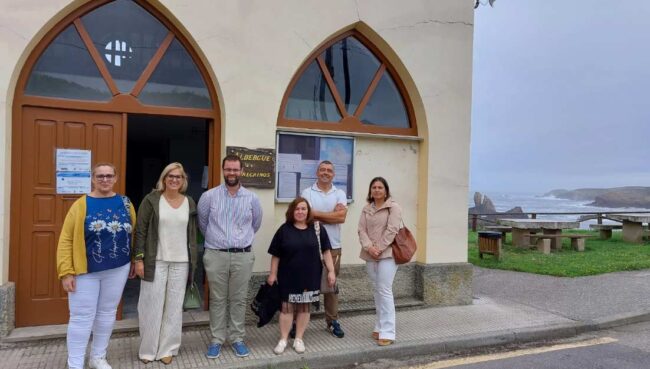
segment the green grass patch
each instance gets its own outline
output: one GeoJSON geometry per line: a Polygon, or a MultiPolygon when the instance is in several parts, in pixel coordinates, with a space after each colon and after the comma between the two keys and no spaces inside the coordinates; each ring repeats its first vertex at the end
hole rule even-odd
{"type": "Polygon", "coordinates": [[[611,272],[650,269],[650,243],[646,242],[642,244],[631,244],[623,241],[621,232],[614,232],[612,238],[608,240],[601,240],[597,238],[599,232],[573,230],[566,232],[592,234],[597,237],[586,239],[585,252],[578,252],[570,248],[570,239],[563,239],[562,249],[557,251],[553,250],[550,255],[546,255],[534,249],[523,249],[512,246],[510,233],[502,249],[502,258],[499,262],[494,256],[484,254],[481,260],[478,255],[477,232],[469,232],[468,258],[470,263],[484,268],[508,270],[564,277],[575,277],[602,274],[611,272]]]}

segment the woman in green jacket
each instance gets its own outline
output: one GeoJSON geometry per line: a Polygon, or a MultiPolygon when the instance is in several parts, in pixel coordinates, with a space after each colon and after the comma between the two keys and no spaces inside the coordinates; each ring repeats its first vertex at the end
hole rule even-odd
{"type": "Polygon", "coordinates": [[[192,198],[184,194],[188,186],[186,173],[180,163],[175,162],[166,166],[160,176],[155,189],[144,198],[138,210],[135,238],[135,274],[142,279],[138,305],[139,327],[142,340],[139,351],[139,359],[145,363],[157,360],[169,365],[177,354],[181,343],[182,327],[182,305],[189,274],[193,277],[197,258],[197,246],[196,205],[192,198]]]}

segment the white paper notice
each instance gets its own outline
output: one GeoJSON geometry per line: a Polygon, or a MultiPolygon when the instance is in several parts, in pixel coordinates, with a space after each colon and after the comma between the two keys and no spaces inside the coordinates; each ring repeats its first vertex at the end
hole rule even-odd
{"type": "Polygon", "coordinates": [[[56,149],[56,172],[91,172],[91,150],[66,149],[56,149]]]}
{"type": "Polygon", "coordinates": [[[278,160],[277,165],[277,171],[281,173],[282,172],[301,172],[302,163],[300,154],[287,154],[279,153],[277,157],[278,160]]]}
{"type": "Polygon", "coordinates": [[[278,175],[278,198],[287,199],[294,199],[297,195],[297,173],[289,172],[279,172],[278,175]]]}
{"type": "Polygon", "coordinates": [[[301,165],[301,177],[304,178],[316,178],[316,173],[319,162],[318,160],[302,160],[301,165]]]}
{"type": "Polygon", "coordinates": [[[301,178],[299,182],[299,193],[301,194],[304,189],[309,188],[316,182],[316,180],[312,178],[301,178]]]}
{"type": "Polygon", "coordinates": [[[57,194],[86,194],[91,192],[91,172],[57,172],[56,176],[57,194]]]}

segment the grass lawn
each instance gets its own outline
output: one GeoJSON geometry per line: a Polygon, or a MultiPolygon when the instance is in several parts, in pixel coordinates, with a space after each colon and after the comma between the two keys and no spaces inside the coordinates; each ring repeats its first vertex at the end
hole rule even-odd
{"type": "MultiPolygon", "coordinates": [[[[477,266],[494,269],[508,270],[565,277],[574,277],[600,274],[612,272],[645,269],[650,269],[650,243],[646,240],[644,244],[630,244],[622,241],[622,232],[614,232],[611,240],[601,240],[596,237],[586,239],[585,252],[574,251],[570,246],[570,239],[563,239],[563,248],[558,251],[552,251],[550,255],[545,255],[535,249],[522,249],[513,247],[511,243],[511,234],[507,235],[507,240],[502,249],[502,260],[498,262],[494,256],[484,254],[481,260],[478,255],[477,232],[469,231],[469,239],[468,252],[469,262],[477,266]]],[[[597,236],[598,232],[571,230],[570,233],[578,233],[593,234],[597,236]]]]}

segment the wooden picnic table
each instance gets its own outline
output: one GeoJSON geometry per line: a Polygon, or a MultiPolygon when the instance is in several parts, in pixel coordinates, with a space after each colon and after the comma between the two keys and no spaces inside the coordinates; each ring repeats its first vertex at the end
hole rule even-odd
{"type": "MultiPolygon", "coordinates": [[[[530,242],[530,232],[542,230],[543,234],[548,235],[560,235],[563,229],[579,228],[579,222],[553,219],[498,219],[499,224],[512,227],[512,242],[514,246],[529,246],[530,242]]],[[[557,249],[561,248],[561,238],[553,238],[551,241],[551,249],[557,249]]]]}
{"type": "Polygon", "coordinates": [[[614,220],[619,221],[623,223],[622,232],[624,242],[637,243],[643,243],[643,223],[650,223],[650,215],[646,214],[608,214],[607,218],[614,220]]]}

